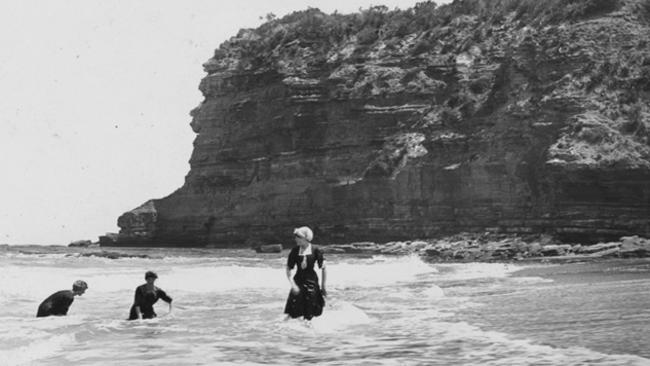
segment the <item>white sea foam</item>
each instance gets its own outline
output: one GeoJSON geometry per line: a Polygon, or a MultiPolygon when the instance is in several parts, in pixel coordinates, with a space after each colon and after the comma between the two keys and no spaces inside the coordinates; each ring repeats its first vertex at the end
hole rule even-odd
{"type": "Polygon", "coordinates": [[[436,325],[445,329],[442,342],[455,342],[459,340],[470,343],[476,342],[483,345],[482,347],[467,348],[463,354],[463,358],[468,361],[477,360],[483,360],[479,363],[486,365],[526,365],[537,364],[560,365],[629,365],[638,366],[650,364],[650,360],[641,357],[630,355],[609,355],[593,350],[569,345],[565,348],[558,348],[546,345],[536,344],[527,339],[517,339],[504,333],[493,331],[485,331],[475,326],[462,322],[456,323],[441,323],[436,325]]]}
{"type": "MultiPolygon", "coordinates": [[[[88,293],[98,293],[131,290],[144,282],[143,275],[146,270],[155,270],[159,275],[158,286],[165,289],[201,292],[228,291],[249,288],[286,289],[287,283],[284,268],[284,260],[272,260],[268,262],[254,261],[245,261],[248,265],[225,263],[221,260],[180,265],[169,260],[148,260],[145,264],[138,260],[134,263],[112,261],[97,267],[98,262],[104,262],[104,258],[98,261],[85,258],[60,258],[37,266],[30,266],[28,271],[24,266],[6,266],[0,275],[0,280],[3,284],[1,290],[3,297],[20,296],[36,299],[41,299],[58,290],[70,288],[73,280],[82,279],[89,283],[88,293]]],[[[396,257],[385,257],[379,256],[369,260],[348,260],[337,263],[328,263],[328,283],[331,288],[360,287],[372,287],[413,280],[417,275],[436,272],[435,268],[425,263],[418,256],[396,257]]]]}
{"type": "Polygon", "coordinates": [[[484,278],[504,278],[509,276],[514,272],[521,269],[519,266],[506,263],[456,263],[452,264],[436,264],[436,267],[441,268],[439,278],[447,280],[451,279],[456,280],[466,280],[484,278]]]}
{"type": "MultiPolygon", "coordinates": [[[[265,263],[253,266],[231,265],[224,265],[220,263],[183,266],[161,267],[158,271],[159,277],[156,285],[168,291],[178,290],[194,292],[218,292],[248,289],[261,289],[286,290],[288,286],[284,268],[282,262],[275,261],[271,266],[265,263]]],[[[435,273],[436,269],[414,256],[410,257],[378,257],[369,262],[360,260],[327,264],[328,277],[327,282],[329,288],[364,287],[379,286],[413,280],[417,275],[427,273],[435,273]]],[[[102,291],[115,291],[125,289],[132,289],[141,283],[142,270],[127,269],[119,271],[108,276],[104,274],[98,274],[86,276],[92,288],[102,291]]],[[[154,265],[151,269],[157,270],[154,265]]]]}
{"type": "Polygon", "coordinates": [[[551,283],[555,281],[552,279],[545,278],[534,276],[527,276],[525,277],[512,277],[512,281],[517,283],[528,284],[547,283],[551,283]]]}
{"type": "Polygon", "coordinates": [[[290,331],[315,335],[322,333],[324,334],[337,332],[353,326],[373,323],[374,320],[368,316],[365,312],[356,306],[346,301],[336,301],[326,306],[322,315],[307,321],[301,318],[279,320],[279,329],[282,331],[290,331]]]}
{"type": "Polygon", "coordinates": [[[344,262],[332,265],[328,265],[328,283],[337,288],[354,287],[372,287],[388,285],[402,282],[414,280],[418,275],[436,273],[437,271],[434,267],[422,261],[419,256],[388,257],[378,256],[369,261],[364,261],[344,262]]]}
{"type": "Polygon", "coordinates": [[[444,292],[440,287],[433,285],[430,286],[423,291],[422,290],[422,294],[431,299],[437,299],[442,298],[445,296],[444,292]]]}
{"type": "Polygon", "coordinates": [[[74,342],[74,337],[70,334],[65,334],[52,336],[45,334],[35,335],[31,333],[30,340],[25,344],[8,350],[0,349],[0,360],[2,360],[2,364],[9,366],[28,365],[33,365],[36,361],[58,354],[64,346],[74,342]]]}
{"type": "MultiPolygon", "coordinates": [[[[181,258],[114,260],[60,257],[47,259],[33,256],[38,260],[0,258],[0,303],[7,311],[0,317],[5,331],[0,335],[0,364],[21,365],[39,364],[50,365],[63,360],[80,364],[226,364],[233,362],[240,364],[310,362],[321,364],[469,364],[494,365],[544,364],[553,365],[639,365],[650,364],[650,360],[628,355],[614,355],[569,345],[563,348],[541,345],[530,339],[489,330],[489,323],[476,326],[458,320],[475,318],[478,311],[486,311],[479,302],[492,292],[507,297],[515,291],[540,288],[535,284],[548,282],[537,277],[509,277],[519,266],[499,264],[428,264],[416,257],[378,256],[370,258],[332,256],[328,258],[328,285],[330,292],[323,315],[307,323],[296,320],[283,321],[282,310],[289,290],[284,268],[285,258],[181,258]],[[139,322],[125,322],[133,297],[133,289],[144,282],[145,270],[155,270],[159,275],[158,285],[174,298],[175,310],[166,317],[167,305],[161,302],[155,306],[160,318],[139,322]],[[34,318],[38,303],[55,291],[68,288],[75,279],[85,279],[91,287],[84,296],[76,299],[67,317],[34,318]]],[[[640,326],[621,323],[616,341],[625,348],[625,330],[640,331],[640,326]]],[[[647,281],[633,284],[640,289],[647,281]]],[[[641,352],[630,346],[631,352],[641,352]]]]}
{"type": "Polygon", "coordinates": [[[350,303],[345,301],[336,301],[331,304],[327,305],[322,316],[312,319],[312,325],[315,330],[319,332],[334,332],[343,328],[355,325],[372,323],[372,320],[364,311],[350,303]]]}

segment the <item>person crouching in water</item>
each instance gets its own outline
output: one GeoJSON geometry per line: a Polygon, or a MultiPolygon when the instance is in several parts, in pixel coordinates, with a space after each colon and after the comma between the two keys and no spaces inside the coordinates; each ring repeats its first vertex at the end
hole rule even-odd
{"type": "Polygon", "coordinates": [[[156,273],[148,270],[145,274],[145,279],[146,283],[136,288],[134,302],[130,310],[129,320],[142,319],[151,319],[156,317],[157,315],[154,310],[153,305],[160,299],[161,299],[169,304],[169,313],[172,309],[172,299],[161,289],[155,286],[154,283],[158,277],[156,273]]]}
{"type": "Polygon", "coordinates": [[[294,229],[294,236],[297,246],[290,251],[287,262],[286,271],[286,275],[291,285],[291,289],[283,312],[293,318],[302,317],[307,320],[313,319],[312,317],[321,315],[325,304],[326,291],[325,287],[326,281],[326,270],[322,251],[312,246],[311,241],[313,238],[312,230],[307,226],[294,229]],[[313,269],[316,262],[322,270],[322,287],[319,286],[317,272],[313,269]],[[294,267],[297,268],[295,275],[291,278],[291,274],[294,267]]]}
{"type": "Polygon", "coordinates": [[[44,317],[53,315],[60,316],[67,315],[70,306],[74,300],[74,296],[81,296],[88,287],[86,282],[80,280],[73,282],[72,291],[66,290],[58,291],[47,298],[39,305],[36,317],[44,317]]]}

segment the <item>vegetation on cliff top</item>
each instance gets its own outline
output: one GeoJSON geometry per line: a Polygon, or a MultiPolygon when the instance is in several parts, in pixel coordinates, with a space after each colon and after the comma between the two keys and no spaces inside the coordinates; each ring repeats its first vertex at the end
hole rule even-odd
{"type": "MultiPolygon", "coordinates": [[[[438,6],[432,1],[419,2],[414,7],[404,10],[391,10],[385,6],[374,6],[352,14],[326,14],[315,8],[294,12],[281,18],[276,18],[271,14],[266,16],[268,21],[256,29],[242,29],[237,36],[223,43],[215,52],[214,59],[236,56],[229,53],[236,49],[238,58],[254,58],[250,66],[259,67],[277,57],[282,48],[288,48],[297,43],[308,43],[312,52],[312,57],[325,56],[330,48],[354,37],[359,45],[368,45],[379,40],[389,42],[408,35],[428,32],[429,42],[442,32],[449,31],[445,27],[456,26],[467,22],[494,25],[502,24],[507,20],[515,20],[518,27],[531,26],[539,27],[593,17],[619,10],[626,3],[622,0],[550,0],[546,1],[526,0],[457,0],[450,4],[438,6]]],[[[636,0],[627,5],[632,8],[628,11],[647,21],[650,16],[650,0],[636,0]]],[[[417,53],[427,48],[425,41],[412,52],[417,53]]],[[[477,33],[473,35],[475,42],[486,35],[477,33]]]]}
{"type": "Polygon", "coordinates": [[[293,77],[309,78],[312,71],[330,70],[329,80],[343,80],[335,98],[365,98],[400,93],[414,96],[433,95],[436,105],[424,110],[419,120],[406,123],[411,132],[426,132],[430,126],[463,126],[461,122],[503,106],[509,113],[530,117],[547,108],[576,109],[575,117],[569,120],[563,134],[549,150],[549,162],[553,164],[650,167],[650,56],[647,26],[650,21],[650,0],[552,0],[541,2],[533,0],[458,0],[440,7],[431,1],[421,2],[406,10],[391,10],[384,6],[375,6],[353,14],[326,14],[315,8],[295,12],[278,19],[269,14],[267,22],[256,29],[242,29],[237,36],[223,43],[204,67],[209,74],[225,71],[233,73],[275,71],[293,77]],[[469,78],[467,87],[460,89],[448,86],[445,80],[430,73],[428,67],[443,65],[456,69],[460,65],[501,65],[494,72],[471,71],[463,78],[469,78]],[[520,99],[507,106],[499,105],[508,101],[499,87],[505,84],[503,67],[514,67],[529,78],[528,90],[518,92],[520,99]],[[554,69],[540,70],[540,62],[563,63],[554,69]],[[518,60],[514,53],[527,54],[530,60],[518,60]],[[606,15],[618,21],[603,20],[606,15]]]}

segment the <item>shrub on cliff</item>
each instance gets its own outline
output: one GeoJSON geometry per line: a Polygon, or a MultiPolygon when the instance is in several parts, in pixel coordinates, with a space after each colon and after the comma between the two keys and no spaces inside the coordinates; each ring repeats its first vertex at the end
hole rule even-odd
{"type": "Polygon", "coordinates": [[[446,17],[450,19],[462,15],[472,15],[477,16],[483,20],[492,19],[502,19],[510,14],[514,14],[515,18],[527,24],[538,24],[556,23],[581,19],[604,14],[617,10],[621,5],[620,0],[549,0],[545,1],[531,0],[463,0],[453,2],[444,12],[446,17]]]}
{"type": "Polygon", "coordinates": [[[634,135],[625,134],[614,128],[615,123],[604,116],[594,113],[585,113],[573,117],[557,142],[549,148],[549,163],[562,165],[567,164],[579,166],[593,166],[627,168],[643,167],[650,168],[650,147],[645,141],[641,141],[634,135]]]}
{"type": "Polygon", "coordinates": [[[527,0],[515,4],[515,11],[518,17],[526,21],[533,21],[537,20],[541,23],[558,23],[564,21],[576,20],[608,13],[618,9],[620,2],[616,0],[557,0],[542,2],[527,0]]]}
{"type": "Polygon", "coordinates": [[[375,158],[369,165],[363,175],[366,178],[387,178],[394,179],[401,170],[407,164],[408,160],[424,156],[429,152],[422,144],[425,139],[424,135],[420,133],[406,133],[393,136],[386,141],[382,149],[375,158]]]}

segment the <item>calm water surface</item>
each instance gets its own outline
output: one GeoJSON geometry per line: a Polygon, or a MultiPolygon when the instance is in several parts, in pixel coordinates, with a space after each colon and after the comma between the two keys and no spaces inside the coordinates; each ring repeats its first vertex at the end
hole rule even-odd
{"type": "Polygon", "coordinates": [[[5,310],[0,317],[4,329],[0,332],[0,360],[10,365],[134,365],[287,364],[311,363],[328,365],[650,365],[650,348],[647,340],[650,329],[650,261],[644,260],[555,265],[469,264],[428,264],[416,257],[327,255],[329,300],[324,315],[309,323],[298,320],[285,321],[282,311],[289,289],[283,269],[287,253],[258,255],[248,250],[119,249],[125,253],[147,254],[153,258],[112,259],[80,256],[68,248],[10,247],[0,249],[0,305],[5,310]],[[165,302],[155,306],[160,318],[144,321],[126,322],[135,287],[142,284],[145,270],[158,271],[158,285],[174,298],[174,310],[168,314],[165,302]],[[81,297],[77,297],[67,317],[34,318],[39,303],[55,291],[69,288],[75,279],[85,279],[91,288],[81,297]]]}

